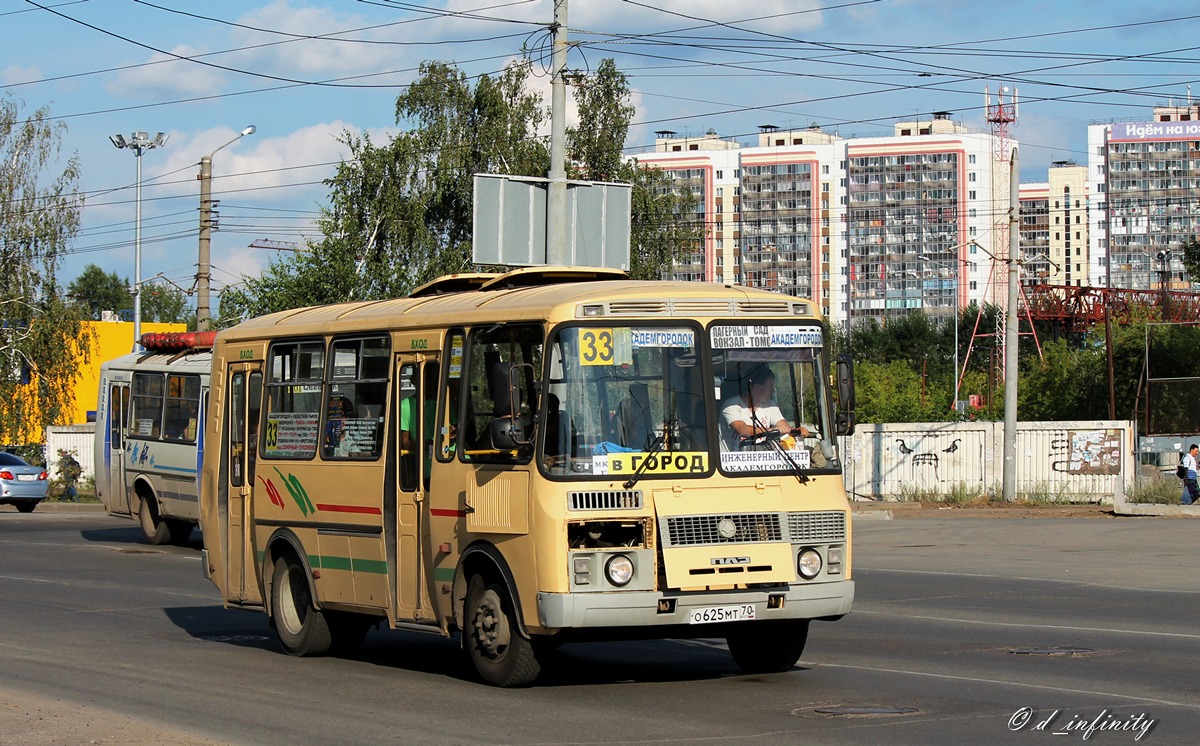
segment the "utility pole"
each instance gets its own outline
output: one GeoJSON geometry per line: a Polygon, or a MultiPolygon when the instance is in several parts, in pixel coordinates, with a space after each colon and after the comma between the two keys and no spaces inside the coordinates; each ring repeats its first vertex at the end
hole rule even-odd
{"type": "Polygon", "coordinates": [[[547,197],[547,263],[551,265],[562,265],[568,262],[567,251],[566,209],[567,180],[565,166],[565,143],[566,87],[565,78],[567,58],[567,0],[555,0],[553,33],[550,170],[547,197]]]}
{"type": "Polygon", "coordinates": [[[1010,166],[1009,246],[1008,251],[1007,294],[1007,317],[1004,358],[1005,397],[1004,410],[1004,430],[1003,499],[1007,502],[1016,502],[1016,433],[1018,388],[1017,384],[1018,322],[1017,308],[1018,302],[1019,268],[1019,189],[1018,150],[1013,147],[1010,166]]]}
{"type": "Polygon", "coordinates": [[[200,212],[198,269],[196,277],[197,295],[197,331],[208,331],[211,325],[210,286],[211,275],[210,268],[210,253],[211,233],[213,225],[213,202],[211,198],[212,158],[217,152],[245,136],[252,134],[257,130],[253,124],[243,129],[241,133],[202,158],[200,162],[200,212]]]}

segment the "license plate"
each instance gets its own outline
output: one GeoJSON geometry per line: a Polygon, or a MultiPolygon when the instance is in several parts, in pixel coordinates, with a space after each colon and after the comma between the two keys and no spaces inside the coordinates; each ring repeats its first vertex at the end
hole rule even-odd
{"type": "Polygon", "coordinates": [[[18,481],[35,481],[38,475],[30,474],[18,474],[17,477],[18,481]]]}
{"type": "Polygon", "coordinates": [[[751,620],[756,619],[756,607],[752,604],[709,607],[692,609],[689,615],[689,624],[697,624],[751,620]]]}

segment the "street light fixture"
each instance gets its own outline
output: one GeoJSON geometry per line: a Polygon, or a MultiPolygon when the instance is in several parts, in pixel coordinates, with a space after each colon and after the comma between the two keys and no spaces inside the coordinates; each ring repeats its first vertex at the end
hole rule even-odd
{"type": "Polygon", "coordinates": [[[197,286],[197,331],[207,331],[210,326],[211,313],[210,302],[210,253],[212,222],[212,207],[213,203],[211,198],[212,158],[216,153],[245,136],[254,134],[257,128],[253,125],[248,125],[238,135],[201,158],[199,179],[201,183],[200,196],[200,218],[198,272],[196,276],[197,286]]]}
{"type": "Polygon", "coordinates": [[[133,289],[134,307],[134,338],[133,351],[141,350],[140,340],[141,336],[141,188],[142,184],[141,167],[141,157],[144,151],[165,146],[168,136],[160,131],[152,140],[146,131],[132,132],[128,140],[121,134],[110,136],[110,140],[117,149],[129,149],[134,152],[137,166],[136,170],[135,223],[135,259],[133,289]]]}

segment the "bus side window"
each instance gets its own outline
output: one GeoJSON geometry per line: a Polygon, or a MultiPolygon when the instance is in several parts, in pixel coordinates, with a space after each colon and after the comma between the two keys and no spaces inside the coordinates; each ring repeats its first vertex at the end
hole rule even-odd
{"type": "Polygon", "coordinates": [[[417,489],[418,472],[417,461],[419,449],[418,442],[419,437],[415,415],[419,393],[417,386],[417,366],[409,363],[401,366],[398,376],[399,401],[398,408],[400,423],[400,451],[399,466],[400,486],[403,491],[411,492],[417,489]]]}

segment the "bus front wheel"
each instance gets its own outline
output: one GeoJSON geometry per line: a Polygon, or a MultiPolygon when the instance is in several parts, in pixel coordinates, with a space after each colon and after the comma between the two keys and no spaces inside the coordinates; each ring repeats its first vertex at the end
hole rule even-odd
{"type": "Polygon", "coordinates": [[[533,642],[520,634],[512,598],[505,586],[480,574],[471,576],[466,597],[465,631],[467,647],[474,667],[485,682],[500,687],[517,687],[530,685],[537,677],[541,668],[533,642]]]}
{"type": "Polygon", "coordinates": [[[323,613],[314,606],[310,587],[305,569],[299,562],[289,557],[284,556],[277,559],[274,566],[271,594],[272,612],[277,634],[284,649],[290,654],[298,656],[321,656],[330,650],[332,637],[328,622],[323,613]]]}
{"type": "Polygon", "coordinates": [[[737,631],[727,636],[727,645],[736,664],[747,674],[779,673],[789,670],[797,663],[805,648],[809,627],[809,620],[790,622],[778,622],[767,625],[751,622],[743,624],[737,631]]]}

